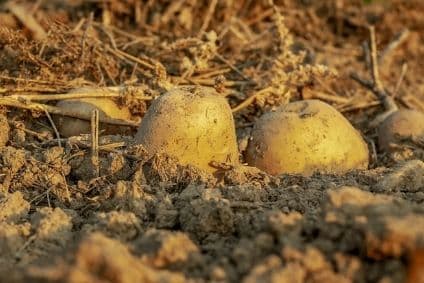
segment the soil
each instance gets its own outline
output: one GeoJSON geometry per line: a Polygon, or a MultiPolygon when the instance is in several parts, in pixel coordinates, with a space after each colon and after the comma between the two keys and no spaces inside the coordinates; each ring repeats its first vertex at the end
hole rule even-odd
{"type": "Polygon", "coordinates": [[[424,138],[415,136],[403,139],[389,153],[379,149],[377,131],[370,122],[385,109],[374,91],[357,83],[351,75],[371,80],[368,45],[362,43],[369,41],[368,25],[375,25],[381,81],[400,107],[424,112],[424,2],[420,0],[354,1],[276,1],[273,7],[269,1],[70,1],[0,1],[0,237],[0,282],[246,282],[380,282],[424,282],[424,138]],[[234,111],[242,163],[252,125],[262,114],[290,101],[314,98],[330,103],[346,116],[366,139],[370,149],[370,168],[337,175],[315,173],[311,176],[289,175],[271,176],[254,167],[220,164],[220,173],[213,176],[194,167],[180,165],[174,158],[161,154],[149,155],[143,147],[132,142],[138,123],[154,99],[174,86],[190,84],[212,86],[227,99],[234,111]],[[94,170],[89,134],[59,139],[53,125],[58,113],[52,108],[58,99],[47,96],[67,93],[82,87],[106,87],[123,85],[124,93],[112,98],[117,104],[130,110],[133,120],[121,135],[100,134],[98,171],[94,170]]]}

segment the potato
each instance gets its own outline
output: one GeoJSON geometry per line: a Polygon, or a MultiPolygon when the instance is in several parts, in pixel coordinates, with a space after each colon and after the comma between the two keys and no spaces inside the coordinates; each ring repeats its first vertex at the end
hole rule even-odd
{"type": "Polygon", "coordinates": [[[392,144],[399,144],[403,139],[414,138],[424,138],[424,113],[414,110],[400,110],[393,113],[384,120],[381,124],[378,129],[378,139],[379,147],[381,150],[389,152],[393,150],[392,144]]]}
{"type": "Polygon", "coordinates": [[[219,96],[212,88],[188,86],[175,88],[155,100],[149,108],[141,123],[135,138],[136,143],[141,144],[146,148],[150,155],[160,152],[173,156],[185,165],[190,164],[210,173],[214,173],[218,170],[210,164],[214,162],[237,165],[239,160],[234,123],[231,110],[225,98],[219,96]]]}
{"type": "Polygon", "coordinates": [[[254,125],[246,154],[246,160],[250,166],[255,166],[272,175],[287,173],[309,175],[317,171],[324,173],[343,173],[353,169],[365,169],[368,165],[368,148],[361,136],[353,127],[346,118],[331,106],[318,100],[305,100],[288,104],[279,108],[274,112],[264,114],[254,125]]]}
{"type": "MultiPolygon", "coordinates": [[[[90,115],[92,110],[97,108],[99,111],[99,118],[106,117],[117,119],[123,119],[128,120],[132,117],[129,111],[126,107],[119,107],[111,98],[85,98],[81,99],[72,99],[59,101],[56,106],[69,111],[76,111],[90,115]]],[[[64,116],[55,116],[54,120],[60,134],[64,137],[76,136],[82,134],[89,134],[91,131],[91,126],[90,121],[64,116]]],[[[108,125],[100,123],[100,131],[105,134],[117,134],[124,133],[128,128],[124,126],[108,125]]]]}

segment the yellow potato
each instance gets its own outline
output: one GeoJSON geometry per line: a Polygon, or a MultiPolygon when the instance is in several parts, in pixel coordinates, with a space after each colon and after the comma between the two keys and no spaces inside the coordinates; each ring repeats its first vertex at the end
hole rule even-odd
{"type": "Polygon", "coordinates": [[[403,139],[424,137],[424,113],[418,111],[412,110],[400,110],[395,112],[385,119],[381,124],[378,129],[378,138],[379,148],[384,151],[389,151],[393,150],[392,144],[397,144],[401,143],[402,138],[403,139]]]}
{"type": "Polygon", "coordinates": [[[151,155],[160,152],[165,153],[176,158],[183,164],[190,164],[211,173],[218,171],[210,163],[214,161],[219,163],[238,164],[238,153],[234,123],[231,110],[225,98],[221,97],[211,88],[191,86],[193,87],[178,87],[159,97],[152,103],[142,121],[135,138],[136,143],[143,145],[151,155]]]}
{"type": "Polygon", "coordinates": [[[274,175],[286,173],[309,175],[315,172],[330,173],[343,173],[353,169],[365,169],[368,165],[368,148],[362,137],[342,114],[329,105],[318,100],[305,100],[297,102],[290,103],[277,109],[276,111],[265,114],[255,123],[246,153],[246,159],[249,164],[274,175]]]}
{"type": "MultiPolygon", "coordinates": [[[[81,99],[72,99],[59,101],[56,106],[69,111],[75,111],[79,113],[85,113],[91,116],[91,111],[97,108],[99,111],[99,118],[105,117],[117,119],[123,119],[128,120],[132,117],[130,111],[125,107],[119,107],[111,98],[85,98],[81,99]]],[[[60,134],[64,137],[76,136],[82,134],[89,134],[91,131],[90,121],[64,116],[55,116],[54,120],[60,134]]],[[[117,134],[124,133],[128,128],[124,126],[108,125],[100,123],[100,131],[104,134],[117,134]]]]}

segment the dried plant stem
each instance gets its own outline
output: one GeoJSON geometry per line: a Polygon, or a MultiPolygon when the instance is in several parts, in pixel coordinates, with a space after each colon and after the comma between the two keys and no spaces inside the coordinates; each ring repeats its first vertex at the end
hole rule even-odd
{"type": "Polygon", "coordinates": [[[236,67],[223,57],[217,53],[215,53],[215,56],[224,63],[243,78],[248,81],[253,82],[253,80],[245,75],[236,67]]]}
{"type": "MultiPolygon", "coordinates": [[[[62,138],[60,139],[62,143],[66,144],[75,145],[78,147],[85,149],[90,149],[92,148],[91,143],[91,138],[88,140],[82,136],[72,136],[74,137],[66,138],[62,138]]],[[[121,147],[125,147],[127,143],[123,142],[113,142],[115,143],[111,143],[100,145],[99,143],[98,148],[99,152],[103,151],[108,152],[114,152],[118,151],[116,149],[121,147]]],[[[54,140],[47,140],[41,143],[41,146],[51,146],[58,141],[54,140]]]]}
{"type": "Polygon", "coordinates": [[[47,135],[44,135],[40,133],[27,129],[26,129],[24,125],[18,122],[14,121],[12,121],[8,120],[8,123],[15,128],[23,131],[28,134],[37,138],[42,141],[46,141],[47,139],[47,135]]]}
{"type": "Polygon", "coordinates": [[[405,62],[402,66],[401,74],[400,75],[394,90],[392,94],[392,96],[394,99],[397,95],[399,91],[401,85],[403,81],[405,76],[408,69],[408,66],[405,62]]]}
{"type": "Polygon", "coordinates": [[[135,41],[143,43],[145,45],[152,45],[156,42],[157,38],[156,36],[140,36],[127,32],[116,27],[111,25],[106,26],[100,23],[94,22],[93,21],[93,26],[110,29],[112,31],[119,35],[126,37],[135,41]]]}
{"type": "Polygon", "coordinates": [[[30,11],[29,12],[30,15],[34,15],[34,14],[40,7],[43,1],[44,0],[37,0],[33,5],[30,11]]]}
{"type": "Polygon", "coordinates": [[[219,0],[211,0],[205,17],[202,25],[198,33],[199,37],[206,31],[209,25],[216,8],[218,1],[219,0]]]}
{"type": "Polygon", "coordinates": [[[175,0],[177,1],[172,1],[163,14],[162,13],[161,21],[163,24],[167,24],[170,20],[174,19],[174,14],[180,10],[181,10],[182,7],[186,0],[175,0]]]}
{"type": "MultiPolygon", "coordinates": [[[[117,143],[113,143],[101,145],[98,146],[98,152],[118,153],[127,158],[133,160],[139,160],[139,157],[132,155],[126,153],[116,149],[118,148],[126,146],[126,142],[115,142],[117,143]]],[[[64,143],[69,143],[69,144],[78,146],[80,148],[86,149],[90,149],[92,148],[91,143],[85,143],[84,141],[80,140],[76,140],[76,138],[80,138],[80,136],[76,137],[68,138],[63,138],[60,140],[64,143]]],[[[49,140],[42,143],[42,146],[51,146],[55,140],[49,140]]]]}
{"type": "Polygon", "coordinates": [[[71,201],[71,197],[68,184],[64,173],[62,171],[61,173],[65,187],[67,201],[69,202],[71,201]]]}
{"type": "Polygon", "coordinates": [[[146,61],[148,60],[143,60],[139,58],[125,52],[118,49],[114,50],[110,48],[107,48],[109,52],[118,56],[122,56],[131,61],[152,70],[155,70],[155,66],[153,65],[149,62],[146,61]]]}
{"type": "Polygon", "coordinates": [[[406,96],[401,97],[401,101],[410,108],[416,108],[422,110],[420,111],[424,111],[424,102],[420,99],[413,95],[409,94],[405,95],[406,96]]]}
{"type": "Polygon", "coordinates": [[[33,234],[23,243],[15,253],[14,256],[16,258],[20,258],[27,247],[33,242],[37,239],[37,234],[33,234]]]}
{"type": "Polygon", "coordinates": [[[53,82],[51,81],[42,80],[36,79],[23,78],[7,76],[8,75],[0,75],[0,79],[9,80],[20,82],[24,82],[28,83],[28,82],[40,84],[52,85],[56,85],[60,84],[61,85],[65,85],[69,84],[69,82],[61,81],[57,80],[53,82]]]}
{"type": "MultiPolygon", "coordinates": [[[[181,77],[171,77],[173,81],[174,80],[178,80],[182,79],[180,84],[184,85],[185,84],[195,84],[207,86],[214,86],[215,84],[215,80],[213,79],[198,78],[194,77],[189,78],[181,79],[181,77]]],[[[253,84],[245,81],[226,81],[222,84],[226,87],[235,87],[248,85],[252,85],[253,84]]]]}
{"type": "Polygon", "coordinates": [[[99,135],[99,111],[95,108],[91,113],[91,160],[93,167],[93,171],[94,177],[98,178],[100,174],[99,161],[99,145],[98,141],[99,135]]]}
{"type": "Polygon", "coordinates": [[[232,109],[233,114],[234,113],[238,112],[243,109],[250,105],[250,104],[254,102],[257,97],[266,93],[272,92],[274,88],[272,87],[268,87],[266,88],[261,90],[250,96],[238,105],[232,109]]]}
{"type": "Polygon", "coordinates": [[[37,94],[41,93],[45,94],[50,93],[54,94],[61,93],[70,88],[59,88],[61,89],[56,88],[38,87],[31,87],[25,86],[27,87],[22,87],[14,88],[16,87],[10,88],[0,88],[0,94],[6,94],[10,95],[17,94],[37,94]]]}
{"type": "Polygon", "coordinates": [[[377,101],[368,102],[358,103],[357,104],[344,106],[336,107],[339,111],[343,113],[360,110],[362,109],[366,109],[374,107],[381,105],[381,103],[378,99],[377,101]]]}
{"type": "Polygon", "coordinates": [[[375,32],[375,28],[373,26],[369,27],[370,37],[370,57],[372,82],[370,82],[361,78],[355,74],[351,74],[352,79],[353,79],[365,87],[371,90],[379,99],[385,108],[385,112],[377,116],[374,120],[370,122],[370,127],[376,127],[389,116],[389,115],[398,110],[398,108],[393,97],[387,93],[387,92],[384,88],[379,75],[377,49],[375,32]]]}
{"type": "Polygon", "coordinates": [[[370,126],[374,127],[378,126],[381,122],[385,120],[389,115],[398,110],[398,108],[395,102],[393,97],[388,94],[385,90],[382,84],[379,76],[378,67],[378,62],[376,42],[375,34],[375,30],[373,26],[370,27],[371,51],[371,61],[372,71],[374,83],[374,88],[376,92],[379,96],[379,98],[382,102],[382,103],[385,108],[385,112],[379,115],[372,121],[371,120],[370,126]]]}
{"type": "Polygon", "coordinates": [[[311,97],[327,101],[334,103],[342,104],[346,104],[350,102],[350,99],[340,96],[336,96],[332,94],[328,94],[323,92],[317,91],[313,91],[315,92],[311,93],[311,97]]]}
{"type": "MultiPolygon", "coordinates": [[[[77,110],[67,110],[53,106],[44,104],[32,103],[24,103],[19,101],[15,99],[11,99],[6,97],[0,97],[0,105],[24,109],[39,111],[47,111],[52,114],[71,117],[89,121],[91,120],[91,115],[89,114],[82,113],[77,110]]],[[[133,127],[138,127],[139,123],[132,121],[120,119],[116,119],[104,117],[100,117],[100,122],[103,123],[117,125],[133,127]]]]}
{"type": "Polygon", "coordinates": [[[6,5],[6,6],[15,17],[27,28],[33,33],[34,38],[38,40],[42,40],[46,38],[47,36],[46,32],[45,31],[42,27],[35,19],[32,14],[28,11],[22,6],[16,2],[8,1],[6,5]]]}
{"type": "Polygon", "coordinates": [[[270,9],[264,10],[264,11],[260,13],[255,15],[253,18],[249,19],[246,21],[246,25],[250,26],[255,24],[273,15],[274,11],[272,8],[268,8],[270,9]]]}
{"type": "Polygon", "coordinates": [[[62,144],[61,144],[59,131],[58,131],[56,126],[48,111],[45,108],[44,110],[45,114],[49,121],[52,127],[58,141],[58,146],[61,147],[62,147],[62,144]]]}
{"type": "Polygon", "coordinates": [[[203,73],[201,73],[191,78],[192,79],[205,79],[213,77],[220,75],[222,75],[231,71],[231,68],[225,67],[224,68],[214,69],[208,71],[203,73]]]}
{"type": "Polygon", "coordinates": [[[395,37],[388,46],[384,50],[379,58],[379,63],[380,63],[384,62],[385,58],[391,54],[395,49],[406,41],[411,33],[410,32],[407,28],[403,30],[398,34],[395,37]]]}
{"type": "Polygon", "coordinates": [[[80,59],[84,58],[85,44],[87,37],[87,35],[91,27],[93,20],[94,14],[95,13],[91,12],[87,21],[86,22],[86,26],[84,30],[83,35],[81,39],[81,50],[80,59]]]}
{"type": "MultiPolygon", "coordinates": [[[[146,67],[151,70],[155,70],[152,65],[140,59],[122,51],[115,50],[109,47],[106,47],[106,50],[118,58],[128,63],[133,65],[135,69],[141,73],[144,76],[148,78],[153,78],[153,75],[149,73],[137,66],[135,65],[139,64],[146,67]]],[[[99,53],[100,55],[100,51],[96,51],[99,53]]]]}
{"type": "MultiPolygon", "coordinates": [[[[123,96],[122,91],[124,91],[124,87],[109,87],[105,88],[95,88],[87,90],[83,89],[69,93],[55,94],[13,94],[6,97],[18,100],[33,101],[39,101],[62,100],[70,99],[93,98],[107,98],[118,97],[123,96]]],[[[152,100],[152,97],[142,96],[137,96],[134,98],[141,100],[152,100]]]]}
{"type": "Polygon", "coordinates": [[[384,90],[383,86],[380,79],[378,65],[376,40],[375,33],[375,29],[374,25],[369,27],[370,37],[371,58],[371,59],[372,79],[373,77],[374,86],[379,92],[379,93],[383,94],[384,90]]]}

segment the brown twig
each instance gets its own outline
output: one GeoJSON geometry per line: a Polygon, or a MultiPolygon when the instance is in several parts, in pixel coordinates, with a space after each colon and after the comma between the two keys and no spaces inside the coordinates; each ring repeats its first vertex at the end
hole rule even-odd
{"type": "Polygon", "coordinates": [[[363,109],[366,109],[374,107],[381,105],[381,103],[378,99],[377,101],[367,102],[358,103],[353,105],[348,105],[344,106],[336,107],[339,111],[343,113],[355,111],[363,109]]]}
{"type": "Polygon", "coordinates": [[[373,26],[369,26],[370,38],[370,49],[371,74],[372,80],[371,82],[360,78],[357,74],[353,73],[351,74],[351,78],[372,91],[378,98],[382,103],[386,111],[377,116],[374,120],[370,122],[370,127],[376,127],[389,116],[389,115],[398,110],[398,106],[396,104],[394,99],[384,88],[379,75],[379,71],[376,40],[375,29],[373,26]]]}
{"type": "MultiPolygon", "coordinates": [[[[91,139],[88,139],[85,135],[81,135],[79,136],[75,136],[67,138],[62,138],[60,139],[62,143],[66,144],[70,144],[71,146],[75,145],[81,148],[86,149],[91,149],[91,139]]],[[[98,148],[99,152],[101,151],[112,152],[117,151],[114,149],[126,146],[126,144],[123,140],[122,142],[117,142],[106,144],[101,145],[99,144],[98,148]]],[[[41,146],[45,146],[48,147],[53,145],[57,142],[54,138],[53,140],[47,140],[41,143],[41,146]]]]}
{"type": "Polygon", "coordinates": [[[341,104],[346,104],[350,102],[350,99],[341,96],[337,96],[333,94],[329,94],[322,92],[318,91],[314,91],[307,95],[311,95],[309,97],[327,101],[334,103],[341,104]]]}
{"type": "MultiPolygon", "coordinates": [[[[126,146],[126,142],[115,142],[117,143],[113,143],[101,145],[98,146],[98,152],[118,153],[127,158],[135,161],[139,160],[139,157],[132,155],[126,153],[122,151],[115,149],[117,148],[126,146]]],[[[90,151],[92,147],[90,142],[85,143],[82,139],[81,141],[81,136],[74,136],[76,137],[66,138],[61,138],[61,142],[65,143],[69,143],[69,144],[78,146],[79,148],[86,149],[90,149],[90,151]]],[[[42,146],[50,146],[56,142],[56,140],[49,140],[41,143],[42,146]]]]}
{"type": "Polygon", "coordinates": [[[171,4],[170,4],[162,15],[161,17],[161,21],[163,24],[167,24],[168,22],[174,18],[174,14],[180,10],[186,0],[175,0],[177,1],[172,1],[171,4]]]}
{"type": "Polygon", "coordinates": [[[380,79],[379,73],[377,51],[376,40],[375,33],[375,29],[374,25],[369,27],[370,37],[371,58],[371,64],[372,76],[374,87],[381,95],[384,95],[384,89],[380,79]]]}
{"type": "Polygon", "coordinates": [[[100,174],[99,163],[99,145],[98,141],[99,135],[99,111],[96,109],[94,109],[91,114],[91,163],[92,161],[94,177],[98,178],[100,174]]]}
{"type": "Polygon", "coordinates": [[[195,76],[191,77],[191,79],[205,79],[214,77],[220,75],[222,75],[231,71],[231,68],[225,67],[221,67],[221,66],[217,69],[211,69],[205,72],[196,72],[199,73],[195,76]]]}
{"type": "Polygon", "coordinates": [[[58,141],[58,146],[61,147],[62,147],[60,139],[60,135],[54,122],[49,113],[45,108],[44,110],[45,114],[49,121],[52,127],[58,141]]]}
{"type": "Polygon", "coordinates": [[[61,176],[62,174],[63,181],[65,188],[66,197],[68,202],[72,201],[71,200],[71,197],[68,184],[64,173],[63,172],[62,170],[61,172],[61,176]]]}
{"type": "Polygon", "coordinates": [[[227,60],[224,57],[217,53],[215,53],[215,56],[229,67],[243,78],[248,81],[254,83],[254,81],[250,78],[248,77],[236,67],[227,60]]]}
{"type": "Polygon", "coordinates": [[[362,44],[362,49],[364,54],[364,58],[365,64],[367,69],[371,69],[371,55],[370,46],[368,42],[366,41],[365,40],[362,44]]]}
{"type": "Polygon", "coordinates": [[[250,96],[238,105],[232,109],[232,112],[235,113],[245,108],[255,101],[257,97],[266,93],[272,92],[274,88],[272,87],[268,87],[266,88],[261,90],[250,96]]]}
{"type": "Polygon", "coordinates": [[[405,62],[402,66],[401,73],[398,80],[394,90],[392,94],[393,99],[394,98],[398,95],[400,87],[403,81],[405,76],[408,69],[408,66],[405,62]]]}
{"type": "Polygon", "coordinates": [[[155,70],[155,66],[146,60],[142,60],[141,58],[137,57],[134,56],[118,49],[114,50],[110,48],[107,48],[107,50],[114,54],[122,56],[135,63],[141,64],[140,65],[152,70],[155,70]]]}
{"type": "Polygon", "coordinates": [[[388,45],[381,54],[381,56],[379,56],[379,63],[381,64],[396,48],[405,42],[408,38],[410,34],[409,28],[408,30],[407,28],[403,30],[398,34],[395,37],[388,45]]]}
{"type": "Polygon", "coordinates": [[[424,111],[424,102],[419,98],[413,95],[409,94],[406,95],[401,97],[401,101],[410,108],[413,109],[419,109],[422,111],[424,111]]]}
{"type": "Polygon", "coordinates": [[[199,31],[198,36],[200,37],[207,29],[214,13],[218,2],[218,0],[211,0],[209,4],[209,6],[202,25],[199,31]]]}
{"type": "Polygon", "coordinates": [[[24,125],[18,122],[14,121],[12,121],[8,120],[8,123],[15,128],[23,131],[28,134],[37,138],[42,141],[46,141],[48,139],[46,134],[42,134],[28,129],[26,129],[24,125]]]}
{"type": "MultiPolygon", "coordinates": [[[[125,95],[125,87],[108,87],[102,88],[81,88],[73,91],[69,93],[57,94],[12,94],[5,97],[18,100],[31,101],[40,101],[63,100],[70,99],[93,98],[105,98],[120,97],[125,95]]],[[[152,100],[152,97],[142,96],[137,96],[134,98],[141,100],[152,100]]]]}
{"type": "Polygon", "coordinates": [[[88,19],[86,23],[86,26],[83,33],[81,40],[81,51],[80,58],[81,60],[84,56],[85,47],[85,43],[87,38],[87,35],[91,27],[93,20],[94,15],[93,12],[91,12],[88,19]]]}
{"type": "Polygon", "coordinates": [[[378,158],[376,146],[374,140],[366,138],[367,141],[370,146],[371,150],[370,154],[371,166],[374,164],[377,164],[378,158]]]}
{"type": "Polygon", "coordinates": [[[319,78],[314,78],[315,80],[328,94],[323,92],[315,91],[311,92],[312,97],[332,102],[341,104],[345,104],[350,103],[351,99],[344,97],[341,96],[319,78]]]}
{"type": "Polygon", "coordinates": [[[19,82],[23,82],[28,83],[28,82],[40,84],[51,85],[60,85],[65,86],[69,84],[69,82],[62,81],[58,80],[54,81],[55,82],[50,81],[35,79],[23,78],[7,76],[8,75],[1,75],[0,73],[0,79],[9,80],[19,82]]]}
{"type": "Polygon", "coordinates": [[[72,33],[76,33],[80,31],[83,26],[85,22],[85,18],[81,18],[77,24],[76,24],[72,30],[72,33]]]}
{"type": "MultiPolygon", "coordinates": [[[[181,84],[188,84],[186,83],[192,84],[192,83],[200,85],[209,86],[214,86],[215,84],[215,79],[205,79],[193,77],[189,78],[182,79],[179,77],[171,77],[171,78],[176,80],[181,79],[181,84]]],[[[254,84],[249,82],[243,81],[225,81],[224,84],[225,87],[233,87],[249,85],[253,85],[254,84]]]]}
{"type": "Polygon", "coordinates": [[[145,45],[153,45],[157,41],[157,37],[155,36],[138,36],[134,34],[127,32],[116,27],[111,25],[104,26],[103,24],[95,22],[93,22],[93,26],[100,27],[100,28],[104,27],[107,29],[109,29],[115,33],[133,40],[144,44],[145,45]]]}
{"type": "Polygon", "coordinates": [[[33,5],[29,13],[31,14],[29,15],[34,15],[38,9],[39,9],[42,4],[43,0],[37,0],[33,5]]]}
{"type": "Polygon", "coordinates": [[[270,9],[265,10],[262,12],[258,14],[255,14],[253,18],[249,19],[248,19],[245,21],[246,25],[250,26],[255,24],[273,15],[274,11],[272,8],[268,8],[270,9]]]}
{"type": "Polygon", "coordinates": [[[99,25],[99,27],[106,35],[109,39],[110,42],[114,50],[118,49],[115,38],[114,37],[112,33],[113,32],[110,32],[109,28],[103,25],[99,25]]]}
{"type": "Polygon", "coordinates": [[[41,40],[45,39],[47,35],[45,31],[41,26],[35,19],[31,13],[26,9],[22,6],[15,2],[9,1],[8,1],[5,6],[9,9],[12,14],[27,28],[31,31],[33,35],[35,40],[41,40]]]}

